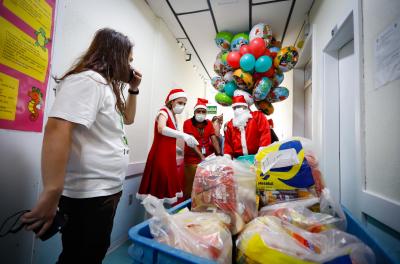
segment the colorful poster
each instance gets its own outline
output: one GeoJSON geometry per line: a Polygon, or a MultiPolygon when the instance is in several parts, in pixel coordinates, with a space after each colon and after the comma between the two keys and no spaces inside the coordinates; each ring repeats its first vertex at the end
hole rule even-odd
{"type": "Polygon", "coordinates": [[[0,0],[0,129],[8,129],[41,132],[43,125],[43,118],[45,107],[46,92],[49,76],[50,64],[54,26],[55,0],[0,0]]]}

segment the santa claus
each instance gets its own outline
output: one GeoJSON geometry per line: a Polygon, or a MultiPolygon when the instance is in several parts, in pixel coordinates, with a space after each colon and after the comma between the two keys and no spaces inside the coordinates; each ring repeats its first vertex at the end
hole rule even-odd
{"type": "Polygon", "coordinates": [[[228,122],[225,129],[225,133],[224,154],[232,158],[236,158],[240,156],[256,154],[260,147],[268,146],[271,142],[270,126],[267,119],[263,113],[259,111],[250,111],[249,107],[243,95],[233,96],[233,102],[232,106],[234,113],[233,119],[228,122]]]}

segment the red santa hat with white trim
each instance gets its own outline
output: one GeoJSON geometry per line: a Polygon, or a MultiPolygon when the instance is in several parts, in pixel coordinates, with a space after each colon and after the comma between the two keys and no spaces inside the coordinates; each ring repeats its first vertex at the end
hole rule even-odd
{"type": "Polygon", "coordinates": [[[208,100],[202,98],[198,98],[197,101],[196,106],[195,104],[194,111],[196,111],[198,109],[203,109],[207,110],[207,106],[206,105],[208,102],[208,100]]]}
{"type": "Polygon", "coordinates": [[[186,98],[187,100],[187,95],[183,89],[178,88],[176,89],[172,89],[169,93],[165,101],[166,105],[169,102],[178,98],[186,98]]]}
{"type": "Polygon", "coordinates": [[[234,96],[232,99],[232,107],[240,106],[244,106],[249,107],[243,95],[238,95],[240,96],[234,96]]]}

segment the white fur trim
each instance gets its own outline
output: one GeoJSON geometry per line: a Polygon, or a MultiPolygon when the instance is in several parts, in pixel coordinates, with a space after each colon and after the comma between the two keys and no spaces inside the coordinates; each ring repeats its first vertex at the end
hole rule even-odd
{"type": "Polygon", "coordinates": [[[203,105],[198,105],[194,107],[194,110],[196,110],[200,108],[207,110],[207,107],[203,105]]]}
{"type": "Polygon", "coordinates": [[[168,102],[176,99],[179,98],[184,97],[182,98],[187,98],[187,94],[184,92],[178,92],[176,93],[175,93],[169,96],[171,97],[168,98],[168,102]]]}
{"type": "Polygon", "coordinates": [[[248,151],[246,139],[245,127],[240,127],[239,129],[241,133],[241,142],[243,155],[248,155],[248,151]]]}
{"type": "Polygon", "coordinates": [[[248,107],[248,104],[246,103],[236,103],[232,104],[232,107],[240,106],[244,106],[248,107]]]}

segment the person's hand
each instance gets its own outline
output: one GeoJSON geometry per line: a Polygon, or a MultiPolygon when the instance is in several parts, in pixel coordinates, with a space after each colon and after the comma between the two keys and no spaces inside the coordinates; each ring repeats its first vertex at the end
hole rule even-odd
{"type": "Polygon", "coordinates": [[[26,224],[26,230],[32,230],[40,228],[36,236],[39,237],[43,235],[51,225],[56,214],[59,198],[59,194],[47,192],[43,191],[35,207],[31,211],[24,214],[21,218],[22,223],[26,224]]]}
{"type": "Polygon", "coordinates": [[[197,145],[199,145],[198,141],[191,135],[185,133],[183,136],[183,138],[186,143],[189,147],[193,148],[197,145]]]}
{"type": "Polygon", "coordinates": [[[130,87],[129,89],[133,91],[137,91],[140,84],[141,83],[142,75],[138,70],[134,69],[132,69],[133,71],[133,75],[130,81],[129,82],[130,87]]]}

